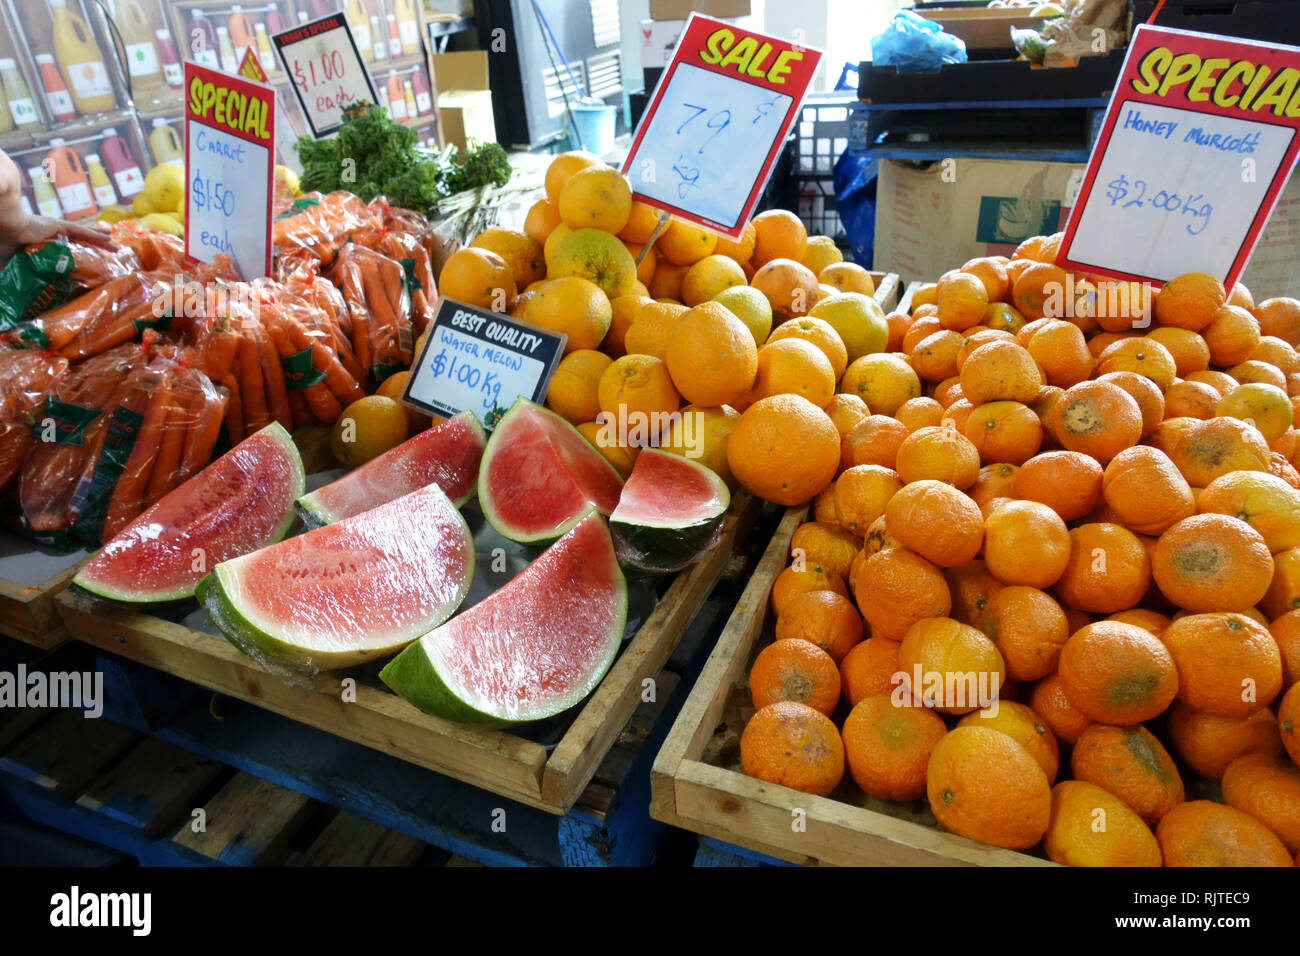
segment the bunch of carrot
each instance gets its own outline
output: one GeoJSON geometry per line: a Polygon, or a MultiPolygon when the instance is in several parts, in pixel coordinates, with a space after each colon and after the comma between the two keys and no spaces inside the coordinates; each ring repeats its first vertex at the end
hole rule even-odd
{"type": "Polygon", "coordinates": [[[68,361],[55,354],[33,350],[0,349],[0,493],[4,492],[17,475],[34,443],[33,418],[44,405],[49,394],[68,371],[68,361]]]}

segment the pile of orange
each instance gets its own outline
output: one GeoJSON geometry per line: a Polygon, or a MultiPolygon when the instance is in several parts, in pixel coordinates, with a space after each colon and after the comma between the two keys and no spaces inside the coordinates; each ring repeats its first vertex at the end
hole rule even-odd
{"type": "MultiPolygon", "coordinates": [[[[758,400],[734,427],[732,465],[741,481],[773,501],[812,503],[791,544],[791,562],[774,583],[775,641],[762,648],[749,675],[755,711],[741,738],[741,765],[750,775],[824,797],[926,802],[938,824],[954,834],[1080,866],[1295,865],[1300,851],[1300,337],[1300,300],[1276,297],[1255,304],[1249,291],[1191,272],[1154,292],[1055,266],[1060,235],[1027,239],[1011,257],[980,257],[914,291],[907,308],[887,316],[888,343],[839,367],[825,348],[837,386],[826,402],[812,361],[791,394],[758,400]],[[772,400],[801,421],[803,439],[784,447],[780,430],[746,417],[772,400]],[[752,479],[744,466],[759,447],[774,448],[771,471],[752,479]],[[841,438],[834,463],[823,415],[841,438]]],[[[823,345],[813,331],[768,340],[823,345]]],[[[785,251],[771,238],[756,248],[785,251]]]]}

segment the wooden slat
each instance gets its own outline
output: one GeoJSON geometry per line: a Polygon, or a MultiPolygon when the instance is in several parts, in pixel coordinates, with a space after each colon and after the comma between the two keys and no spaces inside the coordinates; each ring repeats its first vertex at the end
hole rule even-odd
{"type": "Polygon", "coordinates": [[[353,814],[341,811],[326,826],[302,857],[302,865],[315,867],[338,866],[402,867],[411,866],[424,852],[426,845],[420,841],[353,814]]]}
{"type": "Polygon", "coordinates": [[[28,631],[13,627],[0,622],[0,634],[36,648],[47,650],[56,647],[70,639],[68,632],[60,623],[48,630],[40,632],[28,631]]]}
{"type": "Polygon", "coordinates": [[[0,756],[0,772],[7,772],[52,793],[69,799],[84,791],[94,774],[134,745],[141,737],[135,731],[106,720],[85,718],[80,710],[61,710],[0,756]]]}
{"type": "Polygon", "coordinates": [[[231,865],[251,865],[277,862],[284,854],[287,844],[316,806],[308,797],[240,772],[204,805],[204,828],[200,833],[194,830],[194,820],[187,821],[175,834],[172,841],[180,846],[219,862],[231,865]]]}
{"type": "Polygon", "coordinates": [[[65,589],[80,567],[80,561],[37,585],[23,585],[0,577],[0,632],[23,641],[45,647],[54,645],[40,642],[46,635],[60,626],[60,619],[54,604],[54,597],[65,589]]]}
{"type": "Polygon", "coordinates": [[[4,752],[16,741],[25,736],[38,724],[52,713],[48,708],[0,708],[0,753],[4,752]]]}
{"type": "Polygon", "coordinates": [[[616,661],[606,677],[590,697],[547,761],[542,778],[542,797],[553,806],[571,807],[590,781],[598,765],[640,701],[641,682],[658,674],[689,624],[715,586],[729,558],[740,530],[750,528],[761,504],[744,491],[733,499],[717,546],[701,560],[677,576],[659,604],[616,661]]]}
{"type": "Polygon", "coordinates": [[[114,767],[96,780],[75,802],[80,806],[140,830],[149,836],[156,836],[176,827],[197,798],[223,770],[222,765],[156,739],[148,738],[114,767]]]}
{"type": "Polygon", "coordinates": [[[875,286],[873,297],[886,313],[892,311],[897,306],[901,282],[899,275],[895,273],[873,273],[872,275],[875,286]]]}

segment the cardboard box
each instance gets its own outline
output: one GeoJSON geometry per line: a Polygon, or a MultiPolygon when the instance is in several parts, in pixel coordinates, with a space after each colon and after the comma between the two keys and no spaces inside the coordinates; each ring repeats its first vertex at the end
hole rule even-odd
{"type": "Polygon", "coordinates": [[[897,272],[904,282],[933,281],[942,273],[978,256],[1010,254],[1024,238],[1061,231],[1082,180],[1083,164],[982,159],[954,157],[921,169],[898,160],[881,161],[878,180],[873,265],[877,271],[897,272]]]}
{"type": "Polygon", "coordinates": [[[751,13],[750,0],[649,0],[650,18],[657,20],[686,20],[693,11],[716,18],[746,17],[751,13]]]}
{"type": "Polygon", "coordinates": [[[1280,196],[1278,202],[1248,263],[1241,280],[1250,290],[1256,302],[1279,296],[1300,297],[1300,176],[1293,174],[1280,196]]]}
{"type": "Polygon", "coordinates": [[[487,52],[479,50],[434,54],[430,58],[434,74],[438,108],[441,116],[444,141],[465,148],[471,140],[477,142],[496,142],[496,132],[491,93],[489,87],[487,52]]]}
{"type": "MultiPolygon", "coordinates": [[[[668,20],[648,19],[640,21],[640,37],[641,65],[644,70],[665,68],[686,25],[686,19],[668,20]]],[[[758,30],[759,26],[755,18],[745,15],[735,17],[722,17],[725,21],[745,29],[758,30]]]]}

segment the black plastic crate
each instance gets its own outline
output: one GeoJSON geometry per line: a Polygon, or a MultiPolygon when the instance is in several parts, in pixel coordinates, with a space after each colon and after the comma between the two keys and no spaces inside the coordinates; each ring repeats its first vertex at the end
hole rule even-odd
{"type": "Polygon", "coordinates": [[[868,60],[859,65],[859,99],[877,104],[888,103],[1058,100],[1067,99],[1094,99],[1108,96],[1113,89],[1126,53],[1125,48],[1113,50],[1103,55],[1084,57],[1073,67],[1034,69],[1027,60],[979,61],[945,65],[939,71],[926,73],[900,72],[895,66],[875,66],[868,60]]]}
{"type": "MultiPolygon", "coordinates": [[[[1154,23],[1160,26],[1209,33],[1281,44],[1300,45],[1300,3],[1295,0],[1167,0],[1154,23]]],[[[1132,0],[1133,24],[1146,23],[1155,7],[1156,0],[1132,0]]]]}

